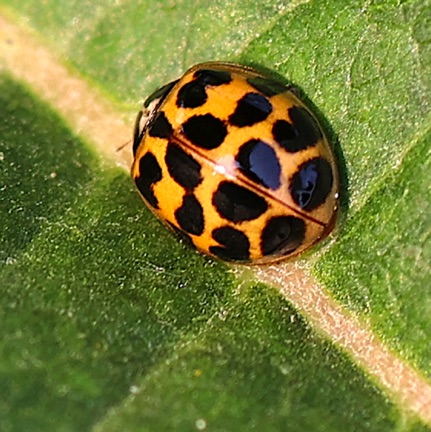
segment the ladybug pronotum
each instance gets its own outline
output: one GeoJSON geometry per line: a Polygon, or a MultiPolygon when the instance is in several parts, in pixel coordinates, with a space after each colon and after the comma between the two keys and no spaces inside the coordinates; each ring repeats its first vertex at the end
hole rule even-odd
{"type": "Polygon", "coordinates": [[[250,68],[232,64],[212,62],[197,65],[188,70],[183,77],[160,88],[147,99],[136,121],[133,147],[134,161],[131,172],[134,181],[145,203],[166,225],[185,236],[196,249],[204,253],[224,260],[245,263],[268,263],[296,255],[306,250],[329,234],[335,223],[338,195],[338,174],[334,156],[323,131],[315,117],[290,89],[281,83],[250,68]]]}

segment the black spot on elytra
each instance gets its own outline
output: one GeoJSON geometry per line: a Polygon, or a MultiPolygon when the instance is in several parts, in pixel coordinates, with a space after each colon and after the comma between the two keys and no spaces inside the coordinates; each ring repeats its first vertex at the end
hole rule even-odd
{"type": "Polygon", "coordinates": [[[206,90],[207,86],[217,86],[231,82],[231,77],[228,72],[215,70],[203,69],[204,70],[199,70],[194,73],[194,79],[190,82],[186,84],[178,91],[176,103],[179,108],[195,108],[203,105],[207,100],[207,94],[206,90]]]}
{"type": "Polygon", "coordinates": [[[186,189],[190,191],[196,187],[202,181],[201,170],[201,165],[191,156],[187,153],[177,144],[170,142],[168,145],[165,160],[169,173],[175,181],[186,189]]]}
{"type": "Polygon", "coordinates": [[[145,199],[151,206],[155,208],[159,208],[158,201],[153,192],[152,185],[156,183],[162,179],[162,171],[160,166],[156,158],[152,153],[148,152],[140,159],[139,164],[139,176],[134,178],[135,183],[138,189],[141,193],[145,199]]]}
{"type": "Polygon", "coordinates": [[[244,262],[250,260],[249,254],[250,242],[246,235],[242,232],[231,227],[225,227],[217,228],[212,231],[212,237],[222,246],[210,246],[209,249],[210,253],[224,260],[233,261],[240,261],[244,262]]]}
{"type": "Polygon", "coordinates": [[[271,218],[266,225],[261,234],[261,251],[264,256],[284,256],[292,253],[302,244],[305,237],[305,224],[302,219],[292,216],[282,216],[271,218]]]}
{"type": "Polygon", "coordinates": [[[207,69],[197,70],[194,74],[195,79],[204,85],[217,86],[228,83],[232,81],[231,74],[227,71],[215,70],[207,69]]]}
{"type": "Polygon", "coordinates": [[[322,132],[317,122],[305,108],[297,106],[293,106],[288,111],[290,122],[283,120],[279,120],[274,124],[272,132],[275,140],[286,150],[292,153],[297,152],[316,145],[322,138],[322,132]]]}
{"type": "Polygon", "coordinates": [[[151,125],[148,132],[151,137],[154,137],[167,139],[171,137],[173,132],[172,127],[165,115],[163,111],[161,111],[155,116],[154,120],[151,125]]]}
{"type": "Polygon", "coordinates": [[[240,127],[250,126],[266,119],[272,111],[272,106],[267,98],[257,93],[248,93],[239,100],[236,108],[233,114],[230,114],[229,121],[232,125],[240,127]]]}
{"type": "Polygon", "coordinates": [[[177,99],[176,103],[178,107],[183,108],[195,108],[200,106],[204,104],[207,99],[207,95],[206,90],[204,85],[197,81],[192,81],[182,86],[177,95],[177,99]]]}
{"type": "Polygon", "coordinates": [[[202,234],[204,227],[204,221],[203,210],[199,202],[193,194],[189,194],[184,197],[182,204],[175,212],[175,217],[177,222],[181,229],[185,231],[190,234],[198,235],[202,234]]]}
{"type": "Polygon", "coordinates": [[[297,131],[292,124],[285,120],[277,120],[274,124],[272,129],[272,133],[274,138],[282,147],[291,152],[292,152],[293,144],[298,135],[297,131]]]}
{"type": "Polygon", "coordinates": [[[210,114],[206,114],[204,115],[197,115],[190,118],[182,125],[182,130],[184,134],[191,143],[201,148],[209,150],[216,148],[222,144],[227,134],[227,129],[223,121],[210,114]]]}
{"type": "Polygon", "coordinates": [[[285,85],[278,81],[267,78],[261,76],[252,77],[247,79],[248,83],[257,90],[264,94],[265,96],[269,97],[286,92],[289,89],[285,85]]]}
{"type": "Polygon", "coordinates": [[[258,217],[268,209],[268,205],[265,199],[247,189],[232,182],[226,181],[220,182],[220,184],[216,192],[214,193],[212,201],[216,209],[222,217],[233,222],[239,222],[248,220],[252,220],[258,217]]]}
{"type": "Polygon", "coordinates": [[[281,166],[276,154],[272,147],[263,141],[257,139],[253,139],[241,146],[235,160],[239,163],[241,171],[250,179],[271,189],[276,190],[280,185],[281,166]]]}
{"type": "Polygon", "coordinates": [[[298,170],[291,179],[290,188],[290,193],[295,203],[302,209],[310,212],[324,203],[332,188],[333,180],[333,175],[331,166],[327,160],[320,157],[316,157],[306,162],[299,166],[298,170]]]}

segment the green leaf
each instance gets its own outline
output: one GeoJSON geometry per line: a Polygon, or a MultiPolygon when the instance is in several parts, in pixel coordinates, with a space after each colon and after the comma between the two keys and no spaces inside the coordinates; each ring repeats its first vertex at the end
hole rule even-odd
{"type": "MultiPolygon", "coordinates": [[[[314,318],[320,309],[307,310],[275,288],[259,282],[256,272],[233,273],[227,265],[200,256],[172,237],[142,204],[127,174],[100,152],[54,102],[50,103],[6,61],[6,49],[15,49],[15,40],[0,32],[0,221],[0,317],[3,329],[0,344],[0,429],[6,431],[86,430],[107,431],[209,430],[224,431],[430,431],[431,410],[413,394],[398,392],[342,342],[337,333],[325,330],[314,318]]],[[[419,382],[425,387],[424,401],[431,393],[430,254],[431,210],[430,171],[431,3],[425,0],[375,2],[343,1],[324,2],[180,1],[113,2],[1,0],[0,12],[32,41],[52,53],[106,100],[133,127],[133,114],[147,94],[201,60],[228,60],[266,67],[299,87],[328,129],[339,157],[342,181],[342,213],[335,240],[302,258],[306,277],[329,294],[348,321],[357,318],[358,325],[416,376],[399,377],[401,390],[419,382]]],[[[106,143],[114,151],[121,143],[106,143]]]]}

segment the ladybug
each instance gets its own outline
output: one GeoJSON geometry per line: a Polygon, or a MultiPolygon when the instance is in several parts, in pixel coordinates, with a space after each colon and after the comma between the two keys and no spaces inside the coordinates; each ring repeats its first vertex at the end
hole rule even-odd
{"type": "Polygon", "coordinates": [[[338,205],[338,176],[335,158],[324,133],[316,118],[289,87],[251,68],[228,63],[210,62],[194,66],[179,79],[160,88],[147,99],[136,120],[133,144],[134,159],[131,175],[145,203],[157,217],[188,240],[200,252],[228,261],[259,264],[272,262],[296,255],[306,250],[329,234],[334,226],[338,205]]]}

